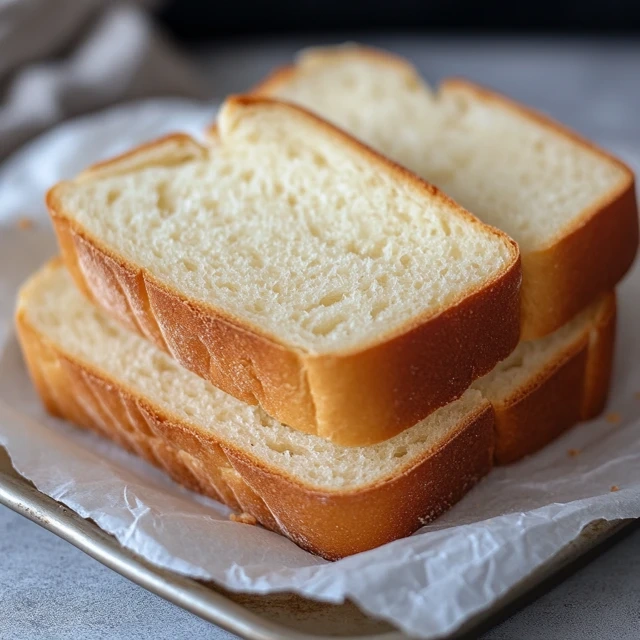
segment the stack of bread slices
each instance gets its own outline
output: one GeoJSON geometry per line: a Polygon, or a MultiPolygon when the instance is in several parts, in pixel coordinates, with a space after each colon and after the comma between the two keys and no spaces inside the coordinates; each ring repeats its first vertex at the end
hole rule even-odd
{"type": "Polygon", "coordinates": [[[624,164],[555,123],[492,92],[463,81],[448,81],[434,94],[407,62],[385,53],[347,46],[306,52],[295,65],[278,71],[247,95],[228,98],[203,143],[179,133],[142,146],[53,187],[46,198],[62,255],[33,276],[20,291],[17,321],[22,347],[35,384],[49,412],[101,433],[165,469],[178,482],[229,505],[241,520],[280,532],[308,550],[334,560],[413,533],[459,500],[496,464],[511,463],[542,448],[569,427],[602,411],[608,393],[615,333],[615,287],[633,262],[638,244],[638,218],[632,173],[624,164]]]}

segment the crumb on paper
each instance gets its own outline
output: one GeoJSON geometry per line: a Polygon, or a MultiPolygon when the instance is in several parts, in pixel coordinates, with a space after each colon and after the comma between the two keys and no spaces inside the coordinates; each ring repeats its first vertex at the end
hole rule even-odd
{"type": "Polygon", "coordinates": [[[249,525],[256,525],[257,521],[255,517],[248,513],[244,512],[238,514],[233,513],[228,517],[231,521],[249,525]]]}
{"type": "Polygon", "coordinates": [[[567,453],[569,457],[577,457],[581,453],[580,449],[579,449],[571,448],[573,449],[568,449],[567,453]]]}
{"type": "Polygon", "coordinates": [[[612,485],[610,489],[611,492],[615,492],[619,491],[619,487],[616,485],[612,485]]]}
{"type": "Polygon", "coordinates": [[[613,424],[617,424],[621,422],[621,417],[620,413],[616,412],[612,412],[606,415],[606,421],[609,423],[613,424]]]}
{"type": "Polygon", "coordinates": [[[31,229],[34,225],[34,223],[32,219],[28,217],[24,216],[24,217],[19,218],[16,223],[17,228],[23,230],[31,229]]]}

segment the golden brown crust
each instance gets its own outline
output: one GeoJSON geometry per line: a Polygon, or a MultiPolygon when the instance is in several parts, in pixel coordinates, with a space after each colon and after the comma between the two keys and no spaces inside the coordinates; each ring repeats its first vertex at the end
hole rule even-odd
{"type": "Polygon", "coordinates": [[[284,534],[301,546],[328,559],[334,559],[367,550],[411,533],[440,514],[461,498],[492,467],[493,417],[489,404],[479,405],[477,412],[461,425],[448,441],[396,476],[359,490],[324,492],[308,488],[277,470],[260,464],[247,453],[217,440],[211,433],[177,420],[107,375],[63,352],[31,326],[24,311],[19,311],[16,319],[20,341],[34,382],[48,410],[56,415],[106,436],[165,470],[178,482],[228,504],[234,510],[250,514],[266,527],[284,534]]]}
{"type": "Polygon", "coordinates": [[[601,206],[591,214],[585,214],[584,224],[566,235],[549,248],[522,254],[523,271],[522,298],[522,339],[533,339],[548,334],[561,326],[594,299],[597,294],[613,288],[627,272],[634,260],[638,244],[638,218],[634,187],[632,182],[627,191],[607,204],[601,206]]]}
{"type": "Polygon", "coordinates": [[[551,442],[566,430],[579,422],[581,417],[581,408],[584,389],[588,344],[585,338],[576,344],[575,348],[564,353],[558,361],[551,363],[549,367],[504,403],[493,403],[496,419],[496,438],[495,463],[499,465],[512,463],[539,450],[551,442]]]}
{"type": "MultiPolygon", "coordinates": [[[[627,272],[633,261],[638,247],[638,210],[635,193],[633,172],[619,160],[555,121],[504,96],[464,80],[454,78],[443,81],[439,92],[461,91],[472,95],[478,100],[493,102],[531,120],[616,164],[626,175],[626,179],[602,201],[586,211],[547,245],[538,250],[522,253],[522,321],[521,338],[529,340],[545,336],[562,326],[600,294],[613,288],[627,272]]],[[[313,50],[310,55],[315,63],[327,60],[335,62],[345,58],[373,59],[377,63],[392,65],[417,76],[415,69],[406,61],[392,54],[376,49],[350,46],[313,50]]],[[[271,95],[294,76],[297,69],[295,64],[277,70],[256,86],[254,92],[260,95],[271,95]]],[[[303,55],[303,63],[309,60],[303,55]]]]}
{"type": "Polygon", "coordinates": [[[592,324],[585,326],[585,330],[534,378],[499,402],[493,401],[496,423],[495,464],[500,465],[512,463],[541,449],[580,421],[594,418],[603,410],[609,390],[615,339],[616,304],[615,293],[610,292],[604,295],[592,324]]]}
{"type": "Polygon", "coordinates": [[[589,351],[587,360],[585,382],[585,392],[583,398],[581,417],[585,421],[596,417],[604,410],[609,394],[614,359],[617,316],[616,292],[609,292],[606,297],[595,320],[595,325],[589,335],[589,351]]]}
{"type": "MultiPolygon", "coordinates": [[[[454,302],[442,314],[422,316],[360,350],[317,355],[280,343],[274,338],[210,305],[190,300],[139,267],[114,253],[69,217],[60,204],[56,187],[47,194],[47,203],[66,265],[81,291],[130,329],[137,331],[174,356],[182,365],[244,402],[261,405],[267,413],[291,427],[346,445],[365,445],[383,441],[410,427],[440,407],[461,396],[472,381],[488,372],[516,346],[519,336],[519,290],[521,274],[517,245],[501,232],[485,227],[508,242],[512,262],[483,288],[454,302]]],[[[450,199],[402,168],[381,157],[319,119],[295,107],[256,97],[235,97],[228,102],[227,111],[264,104],[296,111],[369,157],[387,171],[446,202],[450,199]]],[[[467,212],[452,204],[469,224],[482,224],[467,212]]],[[[154,147],[147,145],[143,153],[150,154],[154,147]]],[[[132,162],[131,152],[125,159],[132,162]]]]}

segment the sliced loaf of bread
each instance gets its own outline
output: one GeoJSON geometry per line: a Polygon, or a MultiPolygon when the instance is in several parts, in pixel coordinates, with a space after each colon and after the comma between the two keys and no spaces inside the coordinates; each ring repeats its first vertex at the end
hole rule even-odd
{"type": "Polygon", "coordinates": [[[459,500],[491,467],[494,449],[498,460],[508,462],[536,450],[574,422],[599,410],[606,399],[615,328],[615,296],[609,293],[557,333],[534,343],[522,342],[511,357],[457,400],[390,440],[366,447],[343,447],[277,423],[259,408],[241,403],[185,369],[145,339],[123,327],[79,293],[60,261],[54,261],[31,278],[20,291],[17,314],[18,333],[30,372],[45,405],[51,413],[101,433],[162,468],[183,485],[221,501],[314,552],[332,559],[359,552],[411,533],[459,500]]]}
{"type": "Polygon", "coordinates": [[[638,245],[638,217],[633,174],[623,163],[550,119],[504,97],[466,81],[448,79],[435,94],[406,60],[390,54],[352,45],[304,51],[293,66],[279,70],[256,88],[254,93],[284,99],[309,108],[437,186],[484,221],[505,231],[519,243],[522,254],[522,339],[541,337],[565,324],[600,293],[612,289],[632,264],[638,245]]]}
{"type": "Polygon", "coordinates": [[[261,405],[268,414],[295,428],[346,445],[372,444],[392,437],[463,394],[470,384],[508,355],[518,343],[520,266],[517,245],[503,233],[483,224],[437,190],[306,111],[267,99],[241,97],[229,100],[222,110],[218,138],[206,147],[185,136],[168,137],[98,166],[50,190],[47,201],[65,260],[80,289],[123,322],[164,348],[185,366],[243,402],[261,405]]]}

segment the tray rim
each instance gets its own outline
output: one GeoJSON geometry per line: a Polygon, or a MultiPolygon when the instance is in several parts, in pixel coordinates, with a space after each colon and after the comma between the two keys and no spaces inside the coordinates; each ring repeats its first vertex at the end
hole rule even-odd
{"type": "MultiPolygon", "coordinates": [[[[149,591],[205,620],[247,640],[328,640],[338,638],[364,640],[402,640],[410,637],[398,630],[375,634],[348,636],[309,634],[275,622],[234,601],[224,594],[196,580],[153,565],[120,545],[116,538],[100,529],[94,522],[83,518],[73,510],[41,492],[28,480],[13,469],[7,450],[0,445],[0,503],[58,536],[109,568],[149,591]],[[6,455],[10,472],[3,469],[2,459],[6,455]]],[[[555,564],[550,561],[512,588],[503,598],[486,610],[478,613],[464,623],[458,631],[447,637],[451,640],[470,640],[509,617],[595,558],[633,529],[640,525],[640,521],[626,520],[609,523],[582,549],[555,564]]]]}
{"type": "MultiPolygon", "coordinates": [[[[120,545],[116,538],[102,530],[92,521],[83,518],[73,510],[41,492],[30,482],[12,468],[13,473],[6,473],[0,465],[0,503],[58,536],[109,568],[142,587],[203,619],[247,640],[335,640],[336,636],[308,634],[274,622],[235,602],[221,593],[196,580],[153,565],[120,545]]],[[[386,633],[353,636],[359,640],[402,640],[408,637],[399,630],[386,633]]],[[[7,450],[0,445],[0,456],[7,450]]]]}

